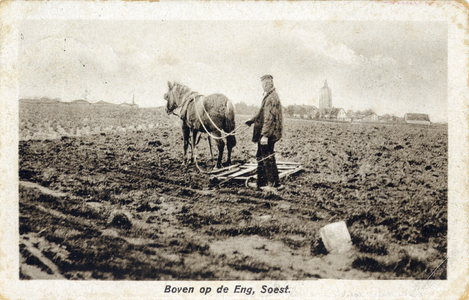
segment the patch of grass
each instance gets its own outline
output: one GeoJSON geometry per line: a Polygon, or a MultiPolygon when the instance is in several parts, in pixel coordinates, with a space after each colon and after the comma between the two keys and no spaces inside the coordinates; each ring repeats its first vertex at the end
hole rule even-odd
{"type": "Polygon", "coordinates": [[[387,241],[385,233],[375,232],[371,232],[358,229],[351,233],[352,243],[358,248],[360,252],[369,253],[373,253],[379,255],[388,255],[388,239],[387,241]]]}

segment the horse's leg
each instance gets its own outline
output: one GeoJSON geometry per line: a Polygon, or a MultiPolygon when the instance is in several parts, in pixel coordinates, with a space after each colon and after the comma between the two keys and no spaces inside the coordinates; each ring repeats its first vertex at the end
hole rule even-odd
{"type": "Polygon", "coordinates": [[[186,165],[187,157],[187,149],[189,145],[190,131],[189,127],[183,125],[183,142],[184,152],[183,161],[182,165],[186,165]]]}
{"type": "Polygon", "coordinates": [[[226,137],[227,141],[227,164],[230,165],[231,165],[231,153],[233,148],[236,144],[236,139],[234,135],[231,135],[226,137]]]}
{"type": "Polygon", "coordinates": [[[207,135],[207,137],[209,145],[211,157],[212,164],[214,160],[212,148],[211,139],[209,135],[207,135]]]}
{"type": "Polygon", "coordinates": [[[191,163],[195,162],[194,161],[194,156],[196,156],[195,150],[197,142],[197,138],[198,130],[194,129],[192,131],[192,144],[191,159],[191,163]]]}
{"type": "Polygon", "coordinates": [[[225,141],[224,143],[223,139],[217,139],[216,141],[218,149],[218,155],[216,168],[221,168],[222,164],[221,165],[223,154],[224,149],[225,145],[225,141]]]}
{"type": "MultiPolygon", "coordinates": [[[[224,125],[223,129],[227,132],[232,134],[235,129],[235,121],[234,108],[230,101],[228,100],[227,102],[225,114],[224,125]]],[[[231,153],[233,148],[236,144],[236,138],[234,135],[230,135],[226,137],[227,149],[227,164],[231,166],[231,153]]]]}

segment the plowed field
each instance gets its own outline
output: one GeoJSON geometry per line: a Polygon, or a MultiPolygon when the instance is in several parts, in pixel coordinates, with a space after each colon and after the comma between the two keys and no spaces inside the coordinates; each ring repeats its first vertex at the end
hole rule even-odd
{"type": "MultiPolygon", "coordinates": [[[[277,161],[301,162],[306,171],[281,180],[286,187],[277,195],[254,191],[234,182],[218,183],[192,165],[182,168],[182,134],[176,117],[163,115],[160,110],[137,109],[124,114],[106,114],[106,107],[101,113],[74,121],[50,107],[50,115],[42,111],[42,119],[37,117],[38,109],[22,110],[20,118],[22,140],[19,145],[20,215],[20,278],[25,279],[66,278],[70,279],[139,280],[221,280],[345,278],[350,279],[446,279],[447,203],[447,127],[438,126],[332,123],[286,119],[284,137],[276,146],[277,161]],[[354,247],[349,253],[340,255],[327,254],[319,238],[318,230],[327,224],[342,220],[346,222],[354,247]]],[[[243,164],[253,159],[257,147],[250,141],[250,130],[238,137],[238,143],[233,152],[233,162],[243,164]]],[[[213,167],[206,139],[202,138],[198,147],[200,168],[207,170],[213,167]]],[[[237,125],[248,117],[238,116],[237,125]]]]}

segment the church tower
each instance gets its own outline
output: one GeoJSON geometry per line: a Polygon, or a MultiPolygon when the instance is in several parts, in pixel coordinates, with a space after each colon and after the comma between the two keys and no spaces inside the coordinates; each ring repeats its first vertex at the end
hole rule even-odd
{"type": "Polygon", "coordinates": [[[328,86],[326,78],[324,85],[320,90],[319,105],[320,118],[324,118],[327,109],[330,109],[332,106],[332,97],[331,90],[328,86]]]}

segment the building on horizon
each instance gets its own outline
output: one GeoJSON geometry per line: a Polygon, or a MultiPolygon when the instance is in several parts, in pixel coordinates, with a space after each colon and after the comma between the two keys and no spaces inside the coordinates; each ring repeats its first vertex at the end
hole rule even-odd
{"type": "Polygon", "coordinates": [[[331,90],[329,87],[326,79],[323,86],[320,90],[319,97],[319,117],[320,119],[340,121],[343,122],[350,122],[351,120],[349,116],[348,116],[343,108],[337,108],[333,107],[332,102],[332,95],[331,90]]]}
{"type": "Polygon", "coordinates": [[[325,113],[323,117],[323,119],[340,121],[343,122],[351,122],[351,118],[347,116],[347,115],[344,109],[342,108],[332,108],[334,107],[325,109],[325,113]]]}
{"type": "Polygon", "coordinates": [[[357,116],[352,120],[355,122],[378,122],[380,121],[378,116],[376,113],[372,112],[372,113],[365,115],[361,115],[357,116]]]}
{"type": "Polygon", "coordinates": [[[331,109],[332,107],[332,98],[331,89],[329,88],[327,83],[327,79],[326,78],[324,85],[320,90],[319,99],[319,116],[320,118],[324,118],[326,114],[326,110],[331,109]]]}
{"type": "Polygon", "coordinates": [[[428,114],[416,113],[406,113],[404,117],[404,121],[407,123],[415,124],[419,124],[430,125],[431,123],[430,119],[428,114]]]}

